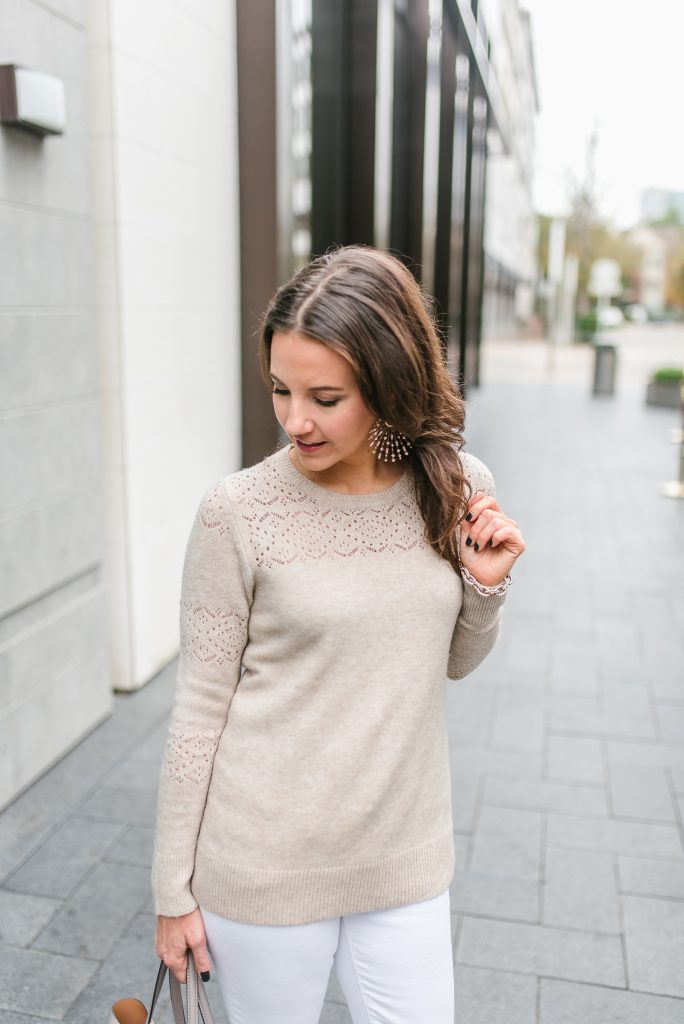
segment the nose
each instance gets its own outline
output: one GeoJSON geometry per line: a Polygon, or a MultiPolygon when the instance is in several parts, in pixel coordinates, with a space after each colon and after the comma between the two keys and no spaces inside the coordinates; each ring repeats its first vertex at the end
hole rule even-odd
{"type": "Polygon", "coordinates": [[[283,427],[290,436],[305,436],[310,433],[313,427],[313,423],[311,419],[306,416],[299,403],[298,403],[291,398],[283,427]]]}

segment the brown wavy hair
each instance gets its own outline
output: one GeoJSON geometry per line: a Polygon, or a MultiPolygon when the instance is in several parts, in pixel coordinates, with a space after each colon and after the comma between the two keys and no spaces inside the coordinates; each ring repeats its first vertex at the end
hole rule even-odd
{"type": "Polygon", "coordinates": [[[427,540],[437,553],[459,569],[457,527],[465,515],[470,491],[459,454],[463,445],[464,403],[444,363],[442,346],[435,325],[432,302],[403,263],[389,253],[362,244],[334,248],[310,262],[276,292],[263,316],[259,349],[260,373],[270,389],[271,342],[275,332],[296,333],[323,343],[346,358],[354,370],[363,399],[373,413],[409,437],[412,442],[408,457],[413,471],[416,498],[425,523],[427,540]]]}

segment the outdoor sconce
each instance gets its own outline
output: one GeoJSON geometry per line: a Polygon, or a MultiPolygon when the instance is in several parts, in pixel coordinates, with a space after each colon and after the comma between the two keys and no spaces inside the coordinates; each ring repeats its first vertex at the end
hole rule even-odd
{"type": "Polygon", "coordinates": [[[49,134],[62,134],[65,128],[66,120],[63,80],[50,75],[10,64],[0,66],[0,122],[42,136],[49,134]]]}

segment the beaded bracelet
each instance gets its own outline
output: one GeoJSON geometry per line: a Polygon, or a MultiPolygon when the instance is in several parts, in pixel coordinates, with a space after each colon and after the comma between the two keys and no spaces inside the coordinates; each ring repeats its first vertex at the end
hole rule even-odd
{"type": "Polygon", "coordinates": [[[501,596],[506,593],[511,583],[511,576],[507,575],[501,582],[495,585],[489,586],[483,584],[472,575],[465,566],[461,566],[461,573],[464,581],[483,596],[501,596]]]}

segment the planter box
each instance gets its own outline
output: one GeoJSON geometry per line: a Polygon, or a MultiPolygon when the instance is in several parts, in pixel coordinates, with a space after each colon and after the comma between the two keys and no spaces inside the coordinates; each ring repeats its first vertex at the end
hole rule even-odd
{"type": "Polygon", "coordinates": [[[646,404],[651,405],[672,408],[679,408],[681,403],[681,383],[678,381],[652,381],[648,383],[646,398],[646,404]]]}

